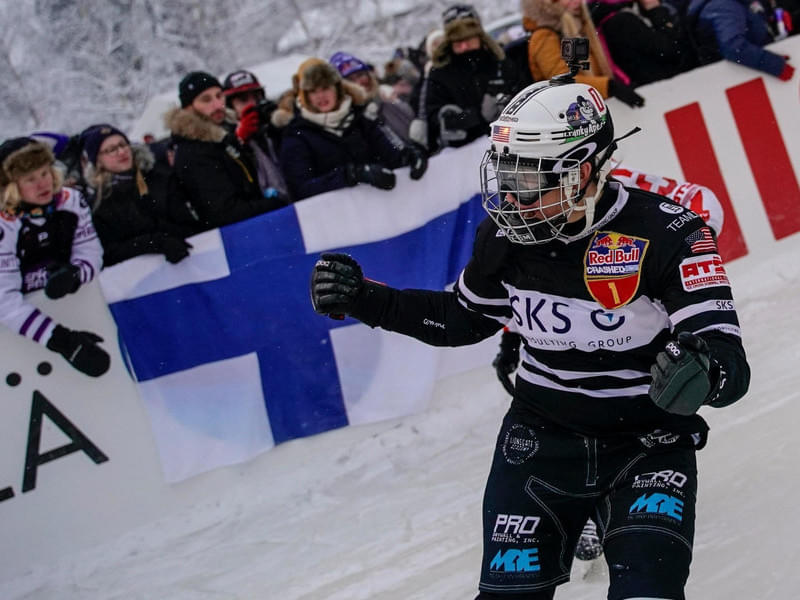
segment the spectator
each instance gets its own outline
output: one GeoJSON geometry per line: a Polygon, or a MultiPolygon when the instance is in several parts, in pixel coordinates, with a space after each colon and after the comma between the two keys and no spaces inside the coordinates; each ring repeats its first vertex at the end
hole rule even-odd
{"type": "Polygon", "coordinates": [[[614,75],[627,84],[633,87],[668,78],[691,68],[693,60],[690,49],[683,38],[681,25],[677,14],[658,0],[594,0],[588,5],[601,43],[605,49],[614,75]]]}
{"type": "Polygon", "coordinates": [[[396,98],[409,105],[409,106],[415,90],[419,84],[421,77],[420,67],[419,69],[411,59],[400,56],[396,56],[384,65],[384,75],[382,79],[382,83],[392,88],[392,97],[396,98]]]}
{"type": "Polygon", "coordinates": [[[78,190],[62,186],[63,174],[54,167],[55,157],[48,146],[31,138],[21,137],[5,141],[0,148],[0,321],[12,330],[62,355],[76,369],[90,376],[100,376],[109,369],[110,357],[98,344],[103,339],[90,332],[69,330],[24,300],[24,294],[43,288],[47,297],[56,299],[77,291],[81,285],[90,282],[100,269],[102,250],[93,227],[89,208],[78,190]]]}
{"type": "Polygon", "coordinates": [[[771,3],[765,0],[690,0],[687,10],[687,26],[696,43],[699,62],[705,64],[723,58],[732,62],[773,75],[784,81],[790,80],[794,73],[794,67],[788,63],[788,58],[763,47],[775,40],[775,34],[770,29],[770,21],[775,18],[771,3]]]}
{"type": "MultiPolygon", "coordinates": [[[[343,80],[337,69],[321,59],[311,58],[301,64],[294,78],[296,94],[293,118],[284,131],[280,154],[282,167],[292,195],[297,200],[360,183],[368,183],[380,189],[392,189],[397,181],[391,169],[408,164],[409,159],[405,149],[396,147],[383,132],[377,121],[366,118],[364,112],[366,94],[361,87],[349,81],[343,80]]],[[[411,178],[420,178],[425,171],[412,168],[411,178]]]]}
{"type": "Polygon", "coordinates": [[[360,86],[366,94],[367,102],[364,109],[366,114],[369,118],[378,119],[389,131],[384,131],[392,140],[396,135],[400,140],[394,140],[395,146],[402,146],[409,142],[409,125],[414,116],[414,111],[407,103],[395,97],[392,88],[388,86],[381,86],[372,68],[361,60],[349,54],[342,52],[337,52],[331,56],[329,63],[335,67],[343,78],[360,86]]]}
{"type": "Polygon", "coordinates": [[[564,37],[586,37],[590,42],[590,69],[577,73],[576,81],[590,85],[599,91],[605,99],[612,95],[630,106],[642,106],[645,100],[621,80],[614,78],[612,71],[598,38],[587,8],[583,0],[522,0],[523,25],[526,30],[531,32],[528,48],[529,67],[534,81],[549,79],[569,70],[561,55],[560,41],[564,37]]]}
{"type": "Polygon", "coordinates": [[[409,133],[410,138],[419,145],[430,151],[431,147],[428,135],[428,125],[426,108],[429,83],[429,75],[433,65],[432,56],[439,45],[445,42],[444,30],[440,29],[434,29],[425,37],[424,46],[427,59],[423,66],[422,73],[422,78],[419,84],[418,91],[412,98],[411,106],[415,111],[415,117],[410,124],[409,133]]]}
{"type": "Polygon", "coordinates": [[[289,204],[288,188],[279,166],[278,151],[280,140],[280,130],[272,123],[271,118],[278,104],[267,99],[264,89],[255,75],[249,71],[239,70],[228,75],[224,80],[223,91],[226,101],[226,106],[234,111],[239,122],[236,131],[237,137],[249,145],[256,162],[259,185],[265,197],[276,198],[285,204],[289,204]]]}
{"type": "Polygon", "coordinates": [[[501,47],[484,31],[478,14],[471,5],[457,4],[447,8],[442,14],[445,41],[437,47],[432,56],[433,67],[430,72],[425,101],[425,113],[428,125],[429,146],[461,146],[489,133],[489,123],[495,119],[508,101],[519,89],[519,77],[514,62],[507,60],[501,47]]]}
{"type": "Polygon", "coordinates": [[[173,172],[179,189],[192,207],[196,217],[195,232],[204,231],[246,219],[284,206],[278,199],[264,197],[259,187],[255,165],[249,151],[235,135],[235,121],[232,113],[227,114],[220,81],[208,73],[195,71],[186,75],[179,84],[180,108],[175,108],[165,113],[165,125],[172,134],[173,172]]]}
{"type": "Polygon", "coordinates": [[[132,146],[124,133],[108,124],[90,126],[81,133],[80,139],[85,164],[84,175],[92,193],[90,200],[93,221],[104,251],[103,255],[104,267],[110,266],[133,257],[145,254],[162,254],[170,263],[176,263],[188,256],[191,246],[183,238],[190,232],[176,223],[169,223],[159,217],[158,200],[154,196],[148,181],[155,165],[153,153],[144,145],[132,146]]]}

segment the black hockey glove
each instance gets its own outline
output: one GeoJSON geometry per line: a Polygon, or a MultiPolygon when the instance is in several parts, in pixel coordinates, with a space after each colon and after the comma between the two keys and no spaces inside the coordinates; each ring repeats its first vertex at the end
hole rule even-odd
{"type": "Polygon", "coordinates": [[[74,368],[92,377],[99,377],[109,370],[110,363],[110,356],[96,344],[104,340],[95,334],[87,331],[74,331],[57,324],[45,347],[62,355],[74,368]]]}
{"type": "Polygon", "coordinates": [[[514,372],[518,367],[520,358],[519,349],[521,342],[521,335],[504,329],[501,339],[498,353],[492,362],[492,366],[495,368],[497,376],[504,388],[510,395],[514,396],[514,386],[510,378],[510,374],[514,372]]]}
{"type": "Polygon", "coordinates": [[[655,364],[651,368],[652,382],[649,390],[649,394],[654,403],[667,412],[682,415],[692,415],[703,405],[708,397],[712,387],[709,377],[710,357],[708,345],[701,337],[688,332],[680,332],[677,341],[672,340],[667,343],[664,350],[658,353],[655,364]]]}
{"type": "Polygon", "coordinates": [[[396,182],[396,178],[393,171],[378,164],[351,165],[347,166],[347,176],[348,182],[352,185],[359,183],[367,183],[379,189],[390,190],[394,188],[396,182]]]}
{"type": "Polygon", "coordinates": [[[67,294],[76,292],[80,286],[80,270],[76,265],[61,263],[48,267],[48,274],[45,286],[45,293],[48,298],[55,299],[61,298],[67,294]]]}
{"type": "Polygon", "coordinates": [[[189,256],[189,250],[193,248],[193,246],[181,238],[168,235],[165,235],[160,244],[160,251],[165,257],[167,261],[173,264],[177,263],[189,256]]]}
{"type": "Polygon", "coordinates": [[[335,319],[341,319],[351,312],[357,297],[364,287],[364,277],[360,266],[357,261],[347,254],[335,253],[323,253],[313,268],[310,282],[312,306],[318,314],[327,315],[335,319]]]}
{"type": "Polygon", "coordinates": [[[410,167],[410,176],[412,180],[419,180],[426,172],[428,165],[428,160],[425,151],[415,145],[407,147],[405,151],[407,163],[410,167]]]}
{"type": "Polygon", "coordinates": [[[634,108],[644,106],[646,100],[636,92],[629,86],[618,79],[610,79],[608,88],[609,92],[609,95],[617,98],[629,106],[634,108]]]}

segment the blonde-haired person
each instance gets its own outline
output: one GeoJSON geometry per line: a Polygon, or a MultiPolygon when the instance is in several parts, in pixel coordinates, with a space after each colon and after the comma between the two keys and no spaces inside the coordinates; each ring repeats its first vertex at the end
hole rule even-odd
{"type": "Polygon", "coordinates": [[[584,0],[521,0],[521,7],[523,15],[523,26],[530,34],[528,45],[528,61],[533,81],[545,80],[569,71],[561,55],[561,42],[562,38],[583,37],[589,39],[590,51],[590,69],[578,73],[575,79],[580,83],[590,85],[599,91],[604,98],[615,97],[632,107],[644,106],[644,99],[630,87],[614,77],[610,66],[601,44],[584,0]]]}
{"type": "Polygon", "coordinates": [[[102,249],[94,229],[88,206],[79,190],[62,186],[62,174],[54,166],[55,160],[51,150],[44,144],[28,137],[8,139],[0,147],[0,321],[13,331],[62,355],[76,369],[90,376],[100,376],[109,369],[110,357],[98,344],[103,339],[91,332],[71,330],[61,325],[25,300],[24,294],[43,288],[48,298],[55,299],[77,291],[80,286],[92,280],[101,267],[102,249]]]}
{"type": "Polygon", "coordinates": [[[93,193],[90,199],[94,224],[104,250],[104,266],[110,266],[139,255],[150,254],[163,254],[167,261],[176,263],[188,256],[191,245],[183,239],[190,233],[190,226],[169,222],[166,218],[168,198],[156,198],[154,183],[151,178],[155,162],[152,152],[144,145],[132,146],[123,132],[108,124],[98,124],[85,129],[80,136],[84,166],[84,176],[93,193]]]}

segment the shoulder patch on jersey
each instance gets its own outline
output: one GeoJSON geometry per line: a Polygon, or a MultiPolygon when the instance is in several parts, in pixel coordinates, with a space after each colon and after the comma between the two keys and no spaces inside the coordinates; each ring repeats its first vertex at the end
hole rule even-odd
{"type": "Polygon", "coordinates": [[[669,214],[679,214],[684,212],[686,210],[680,205],[676,204],[672,202],[668,202],[664,201],[659,204],[659,209],[663,212],[669,214]]]}
{"type": "Polygon", "coordinates": [[[649,243],[648,239],[607,231],[597,231],[590,240],[584,259],[584,278],[589,292],[594,300],[607,309],[615,309],[625,305],[633,299],[639,286],[643,262],[649,243]]]}
{"type": "Polygon", "coordinates": [[[699,229],[685,238],[685,242],[687,243],[694,254],[718,253],[715,239],[710,228],[706,226],[699,229]]]}
{"type": "Polygon", "coordinates": [[[718,254],[706,255],[702,256],[690,257],[683,260],[679,266],[682,285],[684,289],[688,292],[696,291],[702,289],[720,286],[729,286],[729,281],[721,258],[718,254]]]}

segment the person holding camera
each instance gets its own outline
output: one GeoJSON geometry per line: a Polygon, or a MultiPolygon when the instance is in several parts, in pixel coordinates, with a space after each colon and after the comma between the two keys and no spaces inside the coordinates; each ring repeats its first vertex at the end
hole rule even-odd
{"type": "MultiPolygon", "coordinates": [[[[280,162],[290,190],[296,201],[329,191],[364,183],[383,190],[392,190],[396,183],[395,168],[411,164],[411,179],[419,179],[427,166],[426,160],[420,169],[411,162],[405,146],[396,146],[385,133],[378,120],[368,118],[363,111],[368,98],[360,86],[343,78],[336,67],[319,58],[310,58],[302,63],[293,77],[295,95],[292,118],[284,130],[280,153],[280,162]]],[[[285,118],[285,109],[279,107],[278,119],[285,118]]]]}
{"type": "Polygon", "coordinates": [[[530,34],[528,45],[528,63],[534,81],[546,80],[567,71],[567,65],[561,54],[561,38],[575,38],[579,36],[588,41],[588,69],[582,69],[576,76],[576,81],[590,85],[600,92],[603,98],[614,97],[632,107],[640,107],[644,105],[644,98],[640,95],[622,79],[615,77],[594,26],[586,4],[584,0],[520,0],[523,16],[523,26],[530,34]]]}
{"type": "Polygon", "coordinates": [[[171,133],[170,148],[175,192],[188,203],[194,219],[193,234],[241,221],[286,206],[279,198],[265,195],[259,185],[255,162],[249,147],[234,133],[237,127],[233,111],[227,111],[221,82],[208,72],[194,71],[183,77],[178,86],[180,105],[168,111],[164,116],[165,124],[171,133]]]}
{"type": "Polygon", "coordinates": [[[48,298],[57,299],[77,292],[81,286],[91,281],[101,269],[103,251],[93,226],[90,210],[80,190],[62,186],[63,174],[54,167],[55,157],[48,146],[30,137],[8,139],[0,145],[0,321],[11,330],[60,354],[77,370],[92,377],[100,377],[110,368],[110,356],[99,344],[103,339],[92,332],[72,330],[62,325],[25,300],[25,294],[42,289],[48,298]]]}
{"type": "Polygon", "coordinates": [[[245,70],[238,70],[227,75],[223,82],[223,93],[227,107],[235,112],[238,122],[235,132],[238,138],[252,150],[255,160],[259,184],[265,196],[276,198],[285,204],[290,203],[287,186],[279,165],[278,154],[280,142],[280,130],[272,123],[272,116],[277,107],[275,102],[266,98],[265,90],[253,73],[245,70]]]}

